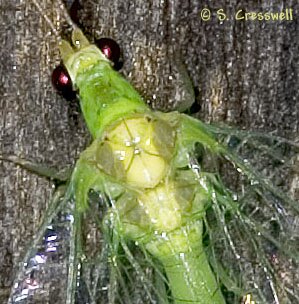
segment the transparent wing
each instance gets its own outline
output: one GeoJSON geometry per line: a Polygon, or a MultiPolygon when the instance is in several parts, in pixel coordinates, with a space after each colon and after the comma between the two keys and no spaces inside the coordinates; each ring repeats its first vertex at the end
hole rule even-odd
{"type": "Polygon", "coordinates": [[[299,249],[298,225],[299,221],[298,186],[297,172],[298,152],[298,144],[294,141],[289,141],[275,136],[237,130],[224,127],[206,126],[213,132],[220,142],[227,147],[227,151],[222,157],[208,155],[198,169],[216,174],[207,174],[214,190],[212,202],[207,208],[205,241],[210,262],[219,278],[228,303],[241,303],[241,298],[250,293],[255,303],[299,303],[299,277],[298,273],[299,249]]]}
{"type": "Polygon", "coordinates": [[[44,220],[24,258],[21,263],[14,282],[8,304],[49,303],[75,303],[79,304],[98,303],[139,303],[141,298],[144,303],[168,303],[167,286],[167,280],[159,264],[150,257],[144,250],[140,249],[137,243],[127,241],[117,230],[114,223],[105,218],[108,209],[113,208],[113,200],[100,193],[91,192],[89,198],[89,208],[80,220],[76,213],[73,200],[68,188],[63,187],[57,191],[49,207],[44,216],[44,220]]]}
{"type": "Polygon", "coordinates": [[[87,236],[84,243],[85,259],[81,267],[81,279],[86,287],[90,295],[91,303],[140,303],[142,298],[142,303],[168,303],[168,296],[166,293],[167,285],[167,281],[163,272],[158,263],[152,259],[146,251],[140,248],[138,243],[127,241],[115,226],[115,221],[110,218],[108,209],[113,209],[114,201],[105,195],[101,194],[93,193],[90,198],[90,207],[86,215],[85,223],[85,227],[89,227],[86,235],[87,236]]]}
{"type": "MultiPolygon", "coordinates": [[[[227,153],[223,155],[201,154],[199,164],[191,158],[191,169],[204,171],[214,191],[211,203],[206,206],[205,230],[204,241],[208,258],[222,290],[228,303],[245,303],[245,297],[250,294],[254,303],[298,303],[298,237],[296,233],[298,226],[298,209],[296,204],[294,182],[296,178],[295,166],[298,150],[297,144],[277,137],[237,131],[233,129],[216,128],[211,126],[210,130],[217,136],[219,142],[227,147],[227,153]]],[[[94,254],[85,252],[86,260],[82,264],[81,277],[90,292],[93,303],[139,303],[141,298],[143,303],[173,303],[168,281],[162,266],[135,242],[128,241],[115,226],[115,222],[104,214],[115,205],[113,199],[101,195],[96,200],[102,204],[90,204],[90,216],[100,231],[105,232],[96,241],[101,243],[96,246],[88,246],[88,237],[85,242],[85,248],[94,248],[94,254]],[[96,205],[99,210],[95,210],[96,205]]],[[[88,235],[97,235],[91,231],[88,235]]]]}
{"type": "Polygon", "coordinates": [[[74,203],[70,199],[69,189],[62,185],[56,192],[44,216],[43,222],[33,240],[24,258],[16,275],[8,303],[21,303],[73,303],[75,295],[77,260],[78,255],[76,250],[78,234],[77,224],[77,220],[74,215],[74,203]]]}
{"type": "MultiPolygon", "coordinates": [[[[298,207],[296,203],[296,165],[298,149],[297,144],[276,137],[207,126],[227,148],[227,152],[223,156],[200,153],[200,162],[192,157],[190,165],[195,171],[204,172],[213,189],[212,200],[206,207],[205,230],[204,241],[208,258],[222,290],[228,303],[244,303],[243,298],[250,293],[255,303],[297,303],[299,298],[298,258],[299,254],[298,229],[298,207]]],[[[113,209],[115,203],[113,199],[98,193],[91,193],[89,207],[81,221],[75,213],[73,200],[67,199],[72,196],[64,190],[57,193],[45,216],[45,220],[23,262],[15,280],[9,303],[141,303],[173,303],[167,278],[161,265],[136,243],[125,239],[109,215],[109,210],[113,209]],[[81,232],[84,236],[81,240],[81,232]]]]}

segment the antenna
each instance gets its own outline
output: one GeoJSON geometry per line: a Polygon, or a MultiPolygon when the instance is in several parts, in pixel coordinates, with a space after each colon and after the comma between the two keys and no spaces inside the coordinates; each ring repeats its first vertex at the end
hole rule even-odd
{"type": "MultiPolygon", "coordinates": [[[[55,27],[53,23],[49,18],[44,12],[44,10],[40,5],[37,0],[32,0],[33,3],[36,7],[47,23],[51,29],[51,30],[53,33],[57,38],[60,42],[62,40],[60,34],[55,27]]],[[[77,26],[70,17],[64,4],[61,0],[56,0],[56,2],[60,10],[63,14],[63,17],[64,19],[72,29],[73,31],[78,28],[77,26]]]]}
{"type": "Polygon", "coordinates": [[[63,16],[65,20],[70,26],[73,30],[77,29],[78,28],[76,24],[74,23],[69,14],[63,2],[61,1],[63,0],[56,0],[57,3],[60,9],[63,13],[63,16]]]}

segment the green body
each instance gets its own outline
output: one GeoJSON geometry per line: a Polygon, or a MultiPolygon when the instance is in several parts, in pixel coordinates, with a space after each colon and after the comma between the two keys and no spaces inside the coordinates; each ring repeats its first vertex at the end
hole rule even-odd
{"type": "Polygon", "coordinates": [[[112,69],[111,64],[96,46],[90,44],[80,30],[74,30],[72,40],[73,46],[63,40],[60,47],[62,59],[75,85],[79,90],[82,111],[94,141],[80,156],[72,173],[68,170],[58,171],[50,169],[12,155],[0,155],[0,160],[8,161],[34,173],[62,183],[58,188],[45,214],[39,230],[22,263],[13,285],[9,303],[24,301],[50,302],[57,289],[52,289],[52,276],[42,276],[49,273],[45,269],[55,269],[55,279],[60,272],[64,280],[67,268],[65,303],[72,304],[77,302],[77,294],[87,294],[88,302],[133,303],[136,298],[161,304],[182,303],[225,304],[220,287],[227,291],[227,301],[255,304],[252,296],[262,303],[278,302],[291,303],[297,300],[295,272],[298,260],[298,243],[290,227],[292,216],[297,216],[299,211],[298,202],[285,193],[285,182],[281,188],[272,183],[272,165],[279,166],[282,178],[286,176],[286,168],[292,173],[298,157],[298,144],[276,136],[244,131],[222,126],[207,125],[198,120],[177,112],[163,113],[152,111],[128,82],[112,69]],[[31,261],[44,245],[45,231],[51,226],[55,227],[64,223],[70,237],[63,245],[68,255],[52,265],[52,259],[38,267],[31,261]],[[100,241],[95,254],[90,252],[88,241],[89,233],[83,234],[84,227],[83,218],[99,226],[106,242],[100,241]],[[232,166],[238,171],[238,185],[225,185],[220,177],[225,169],[229,178],[232,166]],[[88,198],[91,188],[100,194],[100,203],[106,205],[104,220],[98,221],[102,214],[102,206],[89,206],[92,202],[88,198]],[[202,164],[197,164],[192,153],[197,143],[206,154],[202,164]],[[34,278],[44,277],[46,283],[36,287],[34,278]],[[61,213],[67,214],[68,220],[61,223],[61,213]],[[292,279],[284,268],[278,269],[283,265],[289,268],[292,279]],[[28,289],[28,283],[34,283],[34,289],[28,289]],[[135,257],[130,250],[137,247],[135,257]],[[108,261],[109,276],[105,270],[108,261]],[[268,171],[269,159],[273,163],[268,171]],[[79,289],[82,280],[83,290],[79,289]]]}
{"type": "Polygon", "coordinates": [[[166,114],[151,111],[131,85],[115,72],[105,57],[85,40],[84,36],[79,31],[74,33],[73,42],[80,40],[75,53],[68,45],[64,44],[61,49],[64,62],[76,86],[79,90],[81,107],[88,127],[94,139],[93,144],[82,153],[72,177],[78,213],[87,209],[87,198],[90,188],[102,192],[115,202],[109,211],[107,216],[114,219],[114,227],[122,237],[137,242],[161,263],[167,276],[171,293],[175,303],[193,303],[214,304],[225,303],[217,282],[207,260],[202,243],[202,229],[206,206],[211,200],[212,191],[204,173],[196,173],[189,167],[189,155],[196,141],[214,152],[222,150],[213,138],[199,122],[177,112],[166,114]]]}

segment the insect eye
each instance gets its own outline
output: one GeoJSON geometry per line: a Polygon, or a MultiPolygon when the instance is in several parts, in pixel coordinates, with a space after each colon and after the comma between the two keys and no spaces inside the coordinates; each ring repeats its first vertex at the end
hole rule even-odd
{"type": "Polygon", "coordinates": [[[72,81],[68,72],[64,65],[60,64],[53,70],[52,75],[52,82],[54,87],[62,96],[68,100],[73,100],[76,96],[76,92],[73,90],[72,81]]]}
{"type": "Polygon", "coordinates": [[[120,56],[120,48],[116,41],[110,38],[101,38],[97,40],[96,39],[95,43],[105,56],[116,65],[118,63],[120,56]]]}

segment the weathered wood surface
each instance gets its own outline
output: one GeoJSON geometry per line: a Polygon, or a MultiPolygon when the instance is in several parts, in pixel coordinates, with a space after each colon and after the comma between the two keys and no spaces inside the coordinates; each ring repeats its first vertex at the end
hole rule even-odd
{"type": "MultiPolygon", "coordinates": [[[[206,121],[224,121],[242,127],[260,129],[264,131],[276,130],[283,135],[299,131],[299,6],[297,0],[247,1],[213,1],[143,0],[125,1],[120,0],[100,1],[81,1],[82,9],[78,12],[83,28],[91,37],[109,36],[118,41],[123,51],[124,66],[122,72],[155,108],[170,110],[179,103],[191,98],[185,82],[184,71],[185,67],[190,76],[195,92],[196,103],[200,106],[199,116],[206,121]],[[266,12],[283,10],[288,8],[293,10],[293,21],[242,21],[232,19],[237,10],[266,12]],[[212,11],[212,19],[205,22],[201,19],[200,12],[205,6],[212,11]],[[216,16],[216,10],[222,8],[231,19],[220,23],[216,16]]],[[[1,94],[0,135],[1,153],[13,154],[58,168],[73,164],[90,139],[80,115],[70,108],[68,102],[59,97],[52,88],[50,78],[51,70],[59,61],[56,38],[43,18],[31,1],[1,0],[0,5],[1,40],[2,44],[0,64],[1,82],[0,86],[1,94]]],[[[46,207],[52,190],[49,182],[9,163],[0,163],[0,214],[0,302],[3,303],[7,289],[12,284],[12,269],[38,225],[41,216],[46,207]]],[[[63,15],[53,1],[40,1],[45,13],[59,29],[59,22],[63,22],[63,15]]]]}

